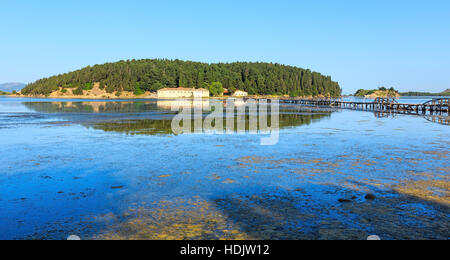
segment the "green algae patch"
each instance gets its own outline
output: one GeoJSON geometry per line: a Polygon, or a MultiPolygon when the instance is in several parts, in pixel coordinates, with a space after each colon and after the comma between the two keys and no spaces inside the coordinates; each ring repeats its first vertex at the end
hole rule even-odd
{"type": "Polygon", "coordinates": [[[227,179],[222,182],[224,184],[233,184],[237,183],[237,181],[232,179],[227,179]]]}
{"type": "Polygon", "coordinates": [[[222,179],[222,177],[214,173],[215,174],[213,174],[210,176],[206,178],[213,180],[218,180],[222,179]]]}
{"type": "Polygon", "coordinates": [[[265,157],[247,156],[245,156],[237,159],[235,160],[239,163],[252,164],[260,164],[265,162],[270,158],[265,157]]]}
{"type": "Polygon", "coordinates": [[[439,203],[450,206],[450,182],[447,180],[424,180],[420,181],[415,181],[407,182],[403,184],[398,185],[393,189],[398,193],[407,195],[422,199],[427,201],[439,203]]]}
{"type": "Polygon", "coordinates": [[[160,202],[158,207],[150,209],[146,208],[130,209],[128,213],[131,217],[115,226],[112,230],[102,235],[97,236],[93,239],[108,240],[203,240],[207,239],[218,240],[243,240],[252,238],[228,222],[226,216],[216,209],[213,204],[203,200],[179,200],[175,202],[160,202]]]}
{"type": "Polygon", "coordinates": [[[446,150],[445,151],[441,151],[437,150],[435,151],[420,151],[424,154],[427,155],[431,155],[435,157],[435,159],[448,159],[450,154],[450,152],[446,150]]]}

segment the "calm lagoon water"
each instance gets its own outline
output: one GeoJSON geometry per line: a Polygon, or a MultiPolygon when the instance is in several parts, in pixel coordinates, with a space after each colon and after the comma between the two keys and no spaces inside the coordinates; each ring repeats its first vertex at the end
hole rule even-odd
{"type": "Polygon", "coordinates": [[[400,115],[380,118],[369,112],[320,110],[298,106],[281,106],[279,143],[273,146],[260,146],[260,139],[266,135],[238,131],[231,135],[191,134],[174,135],[171,131],[171,121],[175,114],[168,109],[170,104],[156,101],[107,101],[24,99],[2,97],[0,103],[0,239],[63,239],[74,234],[84,239],[365,239],[374,234],[384,239],[448,239],[450,209],[449,160],[450,126],[433,123],[423,117],[400,115]]]}

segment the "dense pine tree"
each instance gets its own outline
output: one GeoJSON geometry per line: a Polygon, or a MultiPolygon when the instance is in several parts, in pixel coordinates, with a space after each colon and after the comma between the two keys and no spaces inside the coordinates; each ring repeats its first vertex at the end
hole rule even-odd
{"type": "Polygon", "coordinates": [[[210,64],[187,61],[159,59],[151,60],[131,60],[92,66],[73,72],[39,80],[25,87],[21,92],[26,95],[48,95],[60,88],[72,88],[77,90],[91,88],[93,83],[99,82],[101,87],[110,93],[117,91],[128,91],[138,93],[142,91],[154,91],[167,87],[181,87],[208,88],[213,82],[220,82],[223,86],[231,91],[239,89],[254,94],[270,95],[277,94],[295,96],[313,96],[322,95],[341,96],[341,88],[337,82],[332,81],[331,77],[322,75],[316,72],[295,67],[269,63],[249,63],[243,62],[210,64]]]}

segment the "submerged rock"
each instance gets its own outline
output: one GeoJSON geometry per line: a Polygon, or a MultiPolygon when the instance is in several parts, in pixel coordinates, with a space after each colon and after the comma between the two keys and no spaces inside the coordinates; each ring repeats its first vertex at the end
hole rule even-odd
{"type": "Polygon", "coordinates": [[[377,197],[373,194],[367,194],[365,197],[366,200],[375,200],[376,198],[377,197]]]}

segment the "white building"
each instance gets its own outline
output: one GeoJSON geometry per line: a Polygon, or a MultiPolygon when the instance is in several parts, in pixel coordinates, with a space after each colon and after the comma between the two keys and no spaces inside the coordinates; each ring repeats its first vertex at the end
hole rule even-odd
{"type": "Polygon", "coordinates": [[[244,97],[248,96],[248,93],[244,91],[238,90],[234,92],[233,96],[236,97],[244,97]]]}
{"type": "Polygon", "coordinates": [[[209,90],[201,88],[200,89],[188,88],[163,88],[165,89],[160,89],[158,92],[158,98],[205,98],[210,96],[209,90]]]}

